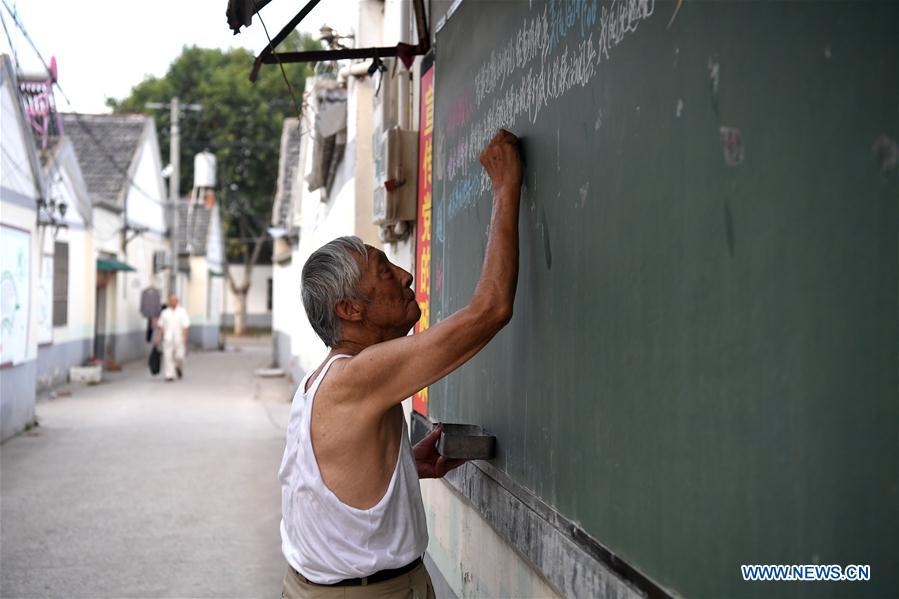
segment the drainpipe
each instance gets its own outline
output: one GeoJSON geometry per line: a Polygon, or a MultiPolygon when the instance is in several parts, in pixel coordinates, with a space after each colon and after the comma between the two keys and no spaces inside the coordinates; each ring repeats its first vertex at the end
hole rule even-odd
{"type": "MultiPolygon", "coordinates": [[[[410,89],[410,82],[411,72],[402,67],[398,68],[397,87],[398,98],[397,107],[398,113],[397,124],[401,130],[409,130],[411,125],[410,110],[411,106],[410,89]]],[[[400,2],[400,41],[407,43],[411,43],[410,26],[410,8],[411,2],[400,2]]]]}

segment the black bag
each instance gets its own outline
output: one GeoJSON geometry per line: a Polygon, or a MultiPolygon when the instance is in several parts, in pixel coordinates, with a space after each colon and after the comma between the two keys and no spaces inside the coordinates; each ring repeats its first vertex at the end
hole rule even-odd
{"type": "Polygon", "coordinates": [[[151,374],[155,376],[159,373],[161,364],[161,353],[155,343],[152,347],[151,352],[149,356],[148,363],[151,374]]]}

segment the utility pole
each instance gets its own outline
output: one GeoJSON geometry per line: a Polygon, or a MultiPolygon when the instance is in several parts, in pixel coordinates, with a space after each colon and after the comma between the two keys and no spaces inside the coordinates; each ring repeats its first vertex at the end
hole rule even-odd
{"type": "Polygon", "coordinates": [[[186,110],[200,111],[203,107],[199,104],[189,104],[181,105],[179,98],[175,95],[168,104],[153,102],[146,103],[145,107],[153,109],[163,109],[167,107],[170,109],[170,158],[169,191],[169,204],[172,216],[172,236],[172,262],[169,275],[169,293],[175,293],[176,279],[179,259],[177,246],[178,234],[178,209],[180,201],[180,129],[179,122],[181,111],[186,110]]]}
{"type": "Polygon", "coordinates": [[[170,159],[171,171],[169,181],[169,192],[172,209],[172,263],[169,275],[169,294],[176,294],[177,271],[180,264],[180,257],[177,245],[178,239],[180,196],[179,190],[180,178],[180,133],[179,120],[180,112],[179,99],[176,95],[170,102],[170,159]]]}
{"type": "Polygon", "coordinates": [[[177,96],[172,98],[170,105],[170,163],[172,168],[169,181],[169,190],[170,200],[176,207],[180,197],[179,193],[180,173],[180,133],[179,120],[180,112],[179,99],[177,96]]]}

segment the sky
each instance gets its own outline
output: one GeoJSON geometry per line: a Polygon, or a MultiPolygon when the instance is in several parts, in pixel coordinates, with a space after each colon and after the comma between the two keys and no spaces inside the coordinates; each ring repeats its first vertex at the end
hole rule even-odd
{"type": "MultiPolygon", "coordinates": [[[[134,86],[148,76],[162,76],[185,45],[213,48],[245,47],[256,56],[268,43],[259,19],[254,17],[252,25],[234,36],[228,26],[225,13],[229,0],[156,0],[150,1],[120,0],[2,0],[13,11],[46,61],[55,55],[58,68],[58,82],[69,103],[55,90],[58,109],[65,112],[99,113],[110,112],[105,103],[106,98],[125,98],[134,86]]],[[[352,32],[357,25],[349,17],[356,14],[355,5],[358,0],[324,0],[310,12],[297,29],[317,36],[321,25],[326,23],[341,34],[352,32]]],[[[1,3],[0,8],[9,37],[3,32],[0,53],[16,54],[21,70],[30,71],[41,69],[41,62],[1,3]]],[[[305,4],[305,0],[273,0],[259,12],[272,38],[305,4]]]]}

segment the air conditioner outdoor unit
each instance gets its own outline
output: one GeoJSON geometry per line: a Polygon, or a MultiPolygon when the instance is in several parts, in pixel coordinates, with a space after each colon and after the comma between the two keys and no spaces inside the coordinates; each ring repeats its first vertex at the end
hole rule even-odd
{"type": "Polygon", "coordinates": [[[418,133],[393,127],[384,132],[375,144],[374,153],[375,162],[374,171],[373,223],[379,225],[387,225],[404,221],[415,221],[417,206],[418,142],[418,133]]]}
{"type": "Polygon", "coordinates": [[[165,250],[157,250],[153,252],[152,269],[154,274],[167,269],[171,268],[171,258],[169,253],[165,250]]]}

